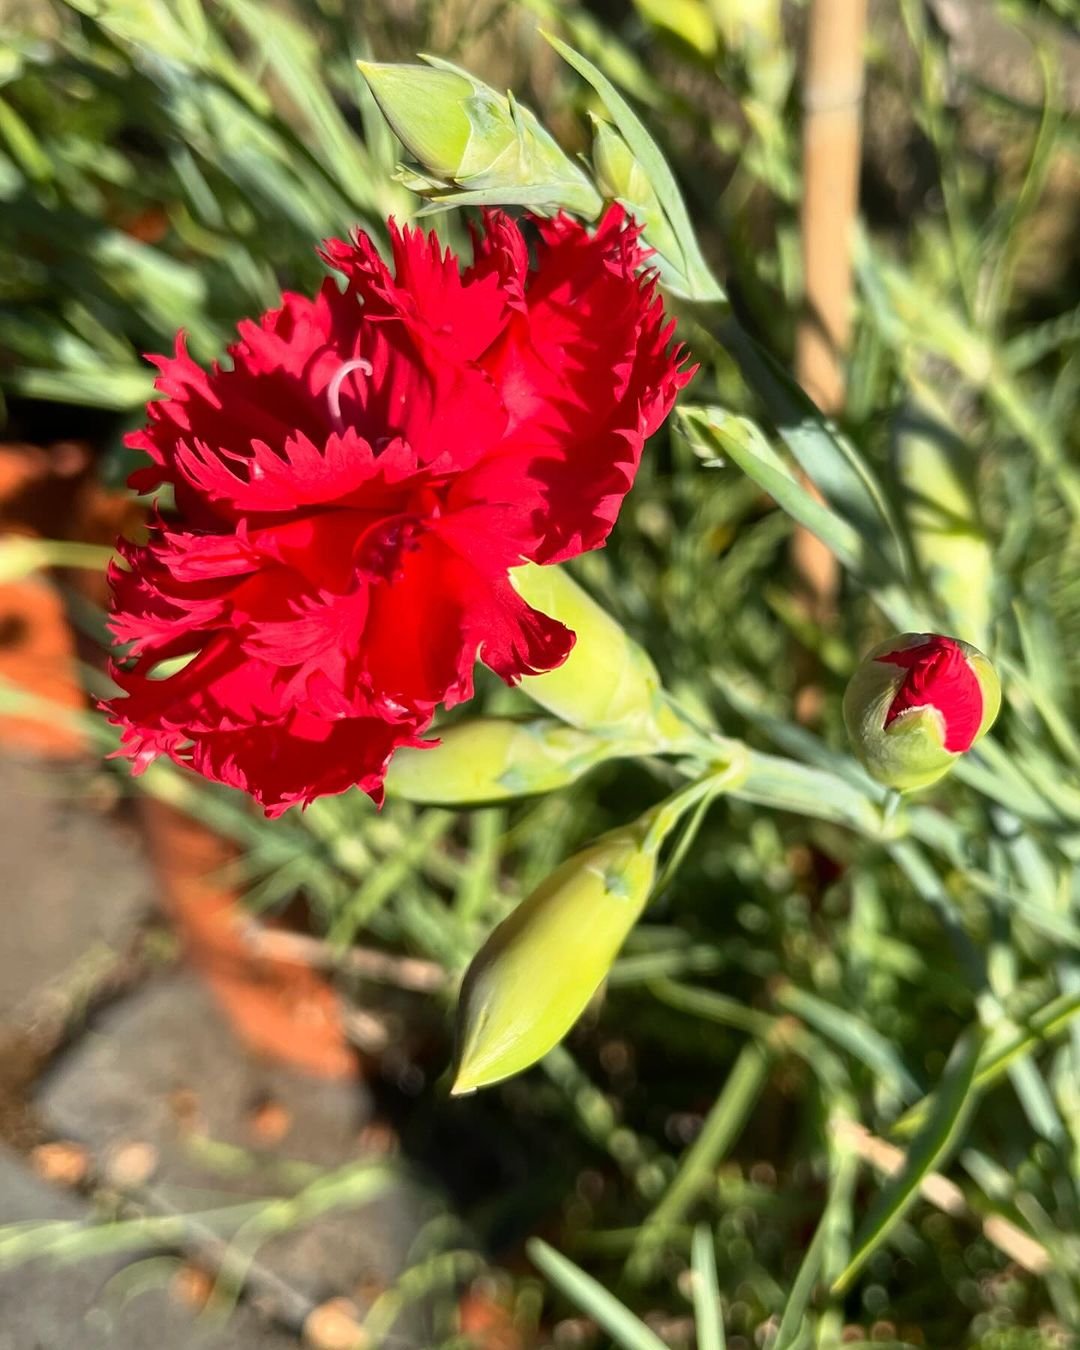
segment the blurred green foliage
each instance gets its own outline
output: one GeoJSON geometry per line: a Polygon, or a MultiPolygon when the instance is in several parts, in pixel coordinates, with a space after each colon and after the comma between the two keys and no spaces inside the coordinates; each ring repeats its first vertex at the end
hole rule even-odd
{"type": "MultiPolygon", "coordinates": [[[[983,6],[976,36],[1003,60],[972,59],[972,38],[946,26],[955,8],[908,1],[878,10],[870,44],[858,306],[841,440],[808,424],[783,383],[745,381],[748,332],[785,365],[798,309],[798,8],[708,0],[626,7],[563,2],[256,5],[245,0],[76,0],[9,15],[0,62],[0,386],[27,419],[37,399],[116,410],[118,428],[137,419],[150,382],[139,352],[167,349],[181,326],[202,360],[219,353],[236,318],[274,304],[280,287],[315,285],[317,240],[417,206],[392,178],[398,152],[352,63],[435,51],[518,95],[573,153],[589,146],[589,116],[613,113],[537,35],[537,21],[585,55],[638,109],[681,183],[698,239],[733,308],[683,313],[702,370],[686,401],[697,406],[653,442],[609,548],[581,560],[575,574],[649,652],[682,705],[760,753],[759,779],[713,806],[615,965],[604,1002],[539,1069],[471,1101],[446,1100],[448,994],[422,997],[349,974],[351,943],[427,958],[453,982],[494,923],[574,849],[649,807],[678,784],[670,765],[612,759],[554,796],[458,814],[392,802],[380,816],[355,793],[267,824],[237,799],[157,765],[141,784],[232,835],[243,848],[236,870],[255,909],[281,907],[303,892],[341,965],[341,985],[366,1008],[390,1009],[401,1034],[384,1068],[406,1148],[442,1177],[449,1219],[424,1261],[468,1244],[484,1257],[488,1291],[508,1306],[526,1344],[827,1347],[842,1343],[994,1350],[1065,1346],[1080,1325],[1080,737],[1080,511],[1077,71],[1074,4],[983,6]],[[1002,671],[1006,708],[993,737],[954,774],[906,808],[902,835],[879,830],[881,797],[846,753],[839,700],[856,657],[913,614],[986,647],[1002,671]],[[814,522],[845,565],[842,604],[826,626],[794,599],[787,547],[794,519],[814,522]],[[888,1181],[843,1122],[906,1152],[906,1169],[888,1181]],[[814,516],[786,453],[832,476],[814,516]],[[918,1189],[932,1169],[948,1173],[962,1204],[946,1209],[918,1189]],[[804,765],[801,798],[784,797],[769,755],[804,765]],[[807,668],[822,692],[812,726],[793,714],[807,668]],[[1027,1269],[1000,1240],[1002,1220],[1026,1241],[1027,1269]],[[549,1295],[516,1256],[526,1240],[549,1295]]],[[[431,1344],[465,1346],[452,1296],[476,1266],[451,1262],[404,1276],[401,1300],[435,1288],[431,1344]]],[[[529,712],[525,695],[480,681],[488,712],[529,712]]]]}

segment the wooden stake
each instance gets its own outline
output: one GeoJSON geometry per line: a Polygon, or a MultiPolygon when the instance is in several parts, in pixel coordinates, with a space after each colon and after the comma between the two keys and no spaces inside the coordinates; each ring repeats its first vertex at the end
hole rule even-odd
{"type": "MultiPolygon", "coordinates": [[[[805,300],[796,338],[796,373],[801,385],[827,415],[841,411],[845,397],[843,366],[850,330],[852,281],[851,250],[858,196],[866,11],[866,0],[811,0],[803,89],[803,191],[801,229],[805,300]]],[[[825,620],[834,611],[840,574],[835,558],[817,538],[800,527],[792,539],[792,558],[814,618],[825,620]]]]}

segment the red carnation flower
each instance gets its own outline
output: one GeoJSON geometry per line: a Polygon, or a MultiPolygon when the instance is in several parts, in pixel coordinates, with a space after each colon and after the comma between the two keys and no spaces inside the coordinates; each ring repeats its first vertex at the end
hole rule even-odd
{"type": "Polygon", "coordinates": [[[131,647],[112,675],[125,695],[106,705],[138,772],[159,754],[255,795],[269,814],[357,784],[377,800],[394,748],[418,744],[437,707],[470,698],[477,656],[507,682],[560,665],[575,639],[561,624],[529,607],[509,584],[508,570],[523,561],[557,562],[603,544],[635,475],[644,441],[661,424],[686,379],[652,278],[638,276],[645,254],[620,208],[612,207],[593,234],[568,218],[541,222],[534,268],[518,226],[499,212],[488,213],[468,270],[432,236],[391,227],[396,274],[391,276],[368,236],[327,243],[324,258],[347,278],[344,290],[329,278],[314,300],[287,292],[280,308],[241,324],[229,367],[204,371],[188,357],[181,337],[172,358],[156,358],[161,399],[148,405],[149,425],[127,439],[153,461],[130,479],[140,493],[171,485],[176,514],[154,515],[148,543],[119,545],[127,567],[112,569],[114,635],[131,647]]]}

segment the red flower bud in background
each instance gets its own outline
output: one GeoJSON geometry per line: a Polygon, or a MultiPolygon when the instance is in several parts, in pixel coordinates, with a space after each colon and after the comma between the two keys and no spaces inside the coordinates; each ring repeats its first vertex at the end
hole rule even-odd
{"type": "Polygon", "coordinates": [[[254,795],[270,813],[357,785],[379,801],[388,760],[398,746],[418,744],[436,708],[470,698],[477,657],[508,682],[557,667],[571,649],[573,633],[524,602],[507,578],[522,560],[553,563],[602,545],[634,480],[644,440],[660,425],[687,378],[652,280],[638,275],[645,255],[621,208],[613,207],[592,234],[565,216],[541,223],[534,267],[519,227],[501,213],[489,212],[467,270],[431,236],[391,228],[396,275],[391,275],[368,236],[327,243],[324,257],[347,279],[344,290],[329,278],[314,299],[287,293],[279,309],[242,324],[227,367],[198,368],[179,339],[174,357],[157,359],[161,399],[148,405],[149,425],[128,441],[153,461],[130,480],[140,493],[171,485],[176,513],[154,515],[147,544],[120,543],[126,566],[113,568],[112,628],[118,642],[131,644],[112,674],[124,695],[106,704],[138,771],[160,754],[254,795]]]}
{"type": "Polygon", "coordinates": [[[969,644],[950,637],[930,634],[904,634],[882,643],[865,657],[849,684],[844,700],[844,717],[855,750],[871,774],[886,785],[900,790],[925,786],[943,775],[991,726],[1000,707],[1000,688],[996,674],[985,656],[969,644]]]}

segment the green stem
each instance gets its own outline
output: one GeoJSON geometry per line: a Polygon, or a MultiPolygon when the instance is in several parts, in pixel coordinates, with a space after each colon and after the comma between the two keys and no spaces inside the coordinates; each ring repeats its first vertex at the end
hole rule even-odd
{"type": "Polygon", "coordinates": [[[111,547],[75,541],[43,540],[18,536],[12,536],[4,540],[0,547],[0,580],[17,580],[37,570],[52,567],[77,567],[100,571],[117,555],[111,547]]]}
{"type": "Polygon", "coordinates": [[[722,742],[723,747],[728,753],[728,758],[718,769],[715,765],[717,745],[710,742],[703,746],[712,752],[713,771],[679,790],[645,814],[640,822],[645,829],[644,847],[649,853],[658,850],[668,836],[686,813],[701,803],[737,786],[746,778],[749,765],[749,751],[740,741],[722,742]]]}

